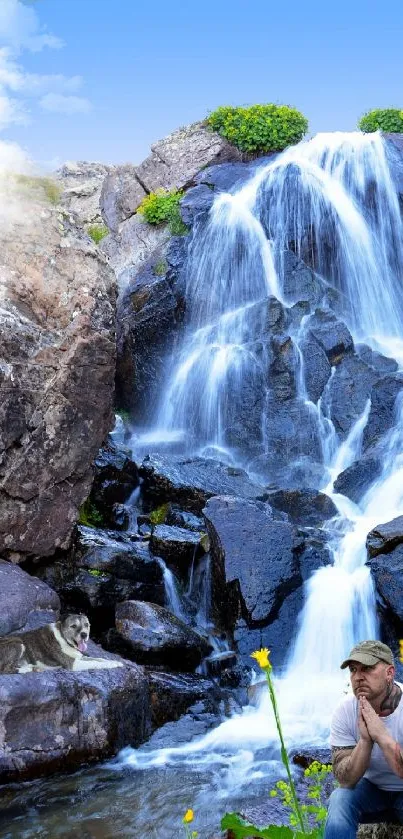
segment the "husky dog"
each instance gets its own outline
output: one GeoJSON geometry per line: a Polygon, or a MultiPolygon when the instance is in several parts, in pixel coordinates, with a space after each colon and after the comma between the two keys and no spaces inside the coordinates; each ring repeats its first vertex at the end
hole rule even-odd
{"type": "Polygon", "coordinates": [[[82,614],[72,614],[66,618],[20,634],[0,638],[0,673],[14,673],[39,672],[59,668],[63,668],[75,671],[91,669],[112,668],[123,666],[120,662],[113,660],[89,657],[84,655],[87,649],[87,643],[90,631],[90,625],[87,617],[82,614]]]}

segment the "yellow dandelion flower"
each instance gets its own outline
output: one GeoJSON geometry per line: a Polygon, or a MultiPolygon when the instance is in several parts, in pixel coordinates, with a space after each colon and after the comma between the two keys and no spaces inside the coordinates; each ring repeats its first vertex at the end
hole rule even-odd
{"type": "Polygon", "coordinates": [[[183,818],[183,822],[186,824],[190,823],[193,821],[194,817],[194,813],[192,809],[188,809],[185,814],[183,818]]]}
{"type": "Polygon", "coordinates": [[[400,653],[399,658],[400,656],[400,662],[403,663],[403,640],[400,640],[399,643],[400,653]]]}
{"type": "Polygon", "coordinates": [[[267,670],[271,670],[272,668],[271,664],[269,660],[269,655],[270,651],[266,648],[261,648],[260,650],[254,651],[250,656],[255,659],[258,663],[261,669],[267,670]]]}

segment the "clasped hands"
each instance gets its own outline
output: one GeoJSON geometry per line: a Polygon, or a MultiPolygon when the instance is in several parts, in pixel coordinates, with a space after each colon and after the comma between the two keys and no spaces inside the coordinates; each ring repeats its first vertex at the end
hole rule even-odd
{"type": "Polygon", "coordinates": [[[389,732],[365,696],[360,696],[358,700],[359,704],[358,713],[358,726],[362,740],[371,741],[379,745],[387,739],[391,739],[389,732]]]}

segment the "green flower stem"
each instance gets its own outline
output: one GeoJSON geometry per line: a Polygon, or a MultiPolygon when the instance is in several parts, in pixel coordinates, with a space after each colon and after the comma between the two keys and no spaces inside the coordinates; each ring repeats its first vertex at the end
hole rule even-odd
{"type": "Polygon", "coordinates": [[[285,746],[276,698],[270,674],[270,669],[265,668],[266,677],[268,685],[270,697],[274,713],[277,728],[281,745],[281,757],[286,770],[296,813],[302,833],[306,834],[305,826],[291,773],[288,755],[285,746]]]}

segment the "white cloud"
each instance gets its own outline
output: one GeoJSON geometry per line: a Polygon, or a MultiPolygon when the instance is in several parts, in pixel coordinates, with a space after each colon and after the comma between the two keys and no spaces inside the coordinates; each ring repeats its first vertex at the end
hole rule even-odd
{"type": "Polygon", "coordinates": [[[87,113],[91,107],[90,101],[82,97],[70,96],[54,93],[48,93],[40,99],[39,105],[45,110],[56,113],[70,115],[78,113],[87,113]]]}
{"type": "Polygon", "coordinates": [[[57,48],[63,46],[62,41],[46,31],[41,25],[35,8],[26,5],[20,0],[0,0],[0,41],[3,45],[0,49],[0,132],[12,124],[29,122],[27,102],[31,100],[37,100],[40,107],[49,112],[71,115],[89,112],[91,105],[87,98],[74,95],[81,89],[84,80],[78,75],[68,77],[61,74],[43,74],[27,73],[22,66],[20,56],[25,49],[36,52],[46,47],[57,48]]]}
{"type": "Polygon", "coordinates": [[[44,47],[59,48],[63,46],[62,40],[48,32],[40,24],[39,19],[35,10],[25,5],[19,0],[1,0],[0,5],[0,40],[8,45],[17,53],[25,49],[35,52],[42,50],[44,47]]]}
{"type": "Polygon", "coordinates": [[[0,130],[3,130],[12,124],[27,124],[29,120],[27,112],[22,104],[18,100],[0,94],[0,130]]]}

